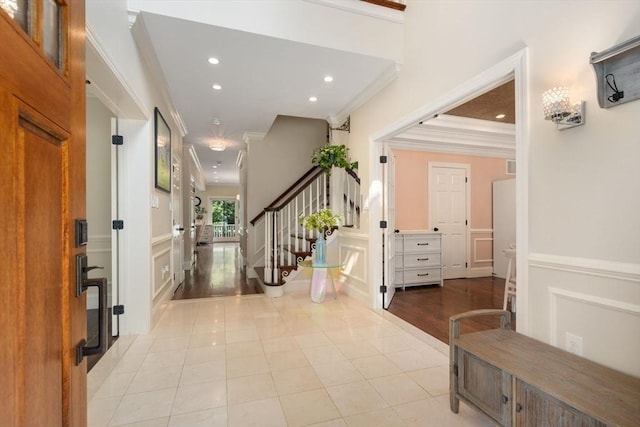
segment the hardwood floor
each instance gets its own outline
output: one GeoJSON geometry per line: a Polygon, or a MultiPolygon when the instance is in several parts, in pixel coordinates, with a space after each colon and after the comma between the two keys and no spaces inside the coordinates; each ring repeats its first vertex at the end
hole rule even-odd
{"type": "MultiPolygon", "coordinates": [[[[409,287],[404,291],[397,289],[389,308],[390,312],[447,344],[449,343],[449,319],[452,315],[476,309],[495,308],[502,308],[504,291],[504,279],[489,277],[482,278],[445,280],[443,287],[437,286],[429,286],[409,287]]],[[[461,333],[467,333],[500,327],[498,317],[479,318],[462,322],[461,333]]],[[[512,313],[512,328],[515,329],[515,313],[512,313]]]]}
{"type": "Polygon", "coordinates": [[[238,242],[217,242],[215,243],[196,246],[196,262],[195,269],[186,272],[185,280],[175,291],[172,300],[199,298],[218,296],[228,296],[254,294],[262,293],[262,289],[255,278],[247,280],[243,266],[238,242]]]}

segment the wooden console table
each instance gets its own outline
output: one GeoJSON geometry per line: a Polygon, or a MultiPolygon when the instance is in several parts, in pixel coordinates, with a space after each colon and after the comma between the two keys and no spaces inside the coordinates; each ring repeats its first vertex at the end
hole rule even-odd
{"type": "Polygon", "coordinates": [[[501,310],[477,310],[450,317],[450,404],[452,412],[458,413],[460,399],[479,409],[500,425],[507,426],[594,426],[640,426],[640,379],[622,373],[510,330],[510,312],[501,310]],[[502,328],[460,335],[460,321],[466,318],[499,314],[502,328]]]}

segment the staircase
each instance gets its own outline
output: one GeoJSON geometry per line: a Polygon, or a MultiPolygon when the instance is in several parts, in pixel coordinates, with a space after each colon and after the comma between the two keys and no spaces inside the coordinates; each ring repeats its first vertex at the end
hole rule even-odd
{"type": "MultiPolygon", "coordinates": [[[[311,257],[317,235],[315,231],[311,232],[304,230],[300,224],[299,217],[333,206],[332,211],[342,216],[345,227],[359,226],[360,206],[360,181],[353,171],[346,172],[342,169],[335,169],[329,178],[318,167],[313,167],[277,198],[250,222],[255,236],[265,236],[258,246],[263,252],[261,259],[263,264],[253,267],[266,294],[269,288],[280,287],[297,276],[297,266],[300,261],[311,257]]],[[[283,291],[272,292],[281,295],[283,291]]],[[[336,238],[329,238],[328,243],[336,238]]]]}

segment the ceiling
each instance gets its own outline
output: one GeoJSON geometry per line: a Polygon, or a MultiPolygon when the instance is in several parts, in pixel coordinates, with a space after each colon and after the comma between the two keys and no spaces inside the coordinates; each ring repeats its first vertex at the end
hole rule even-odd
{"type": "Polygon", "coordinates": [[[213,26],[145,12],[141,12],[136,21],[135,26],[144,26],[144,32],[133,30],[133,35],[146,33],[148,37],[135,37],[142,49],[149,48],[155,53],[162,77],[168,87],[169,94],[187,129],[183,142],[193,145],[203,168],[207,184],[237,184],[239,180],[236,162],[239,151],[247,148],[243,138],[246,133],[266,133],[277,115],[285,115],[323,119],[338,117],[374,83],[396,68],[395,62],[389,60],[213,26]],[[221,141],[227,148],[221,152],[209,150],[209,143],[215,140],[221,141]],[[220,63],[214,66],[208,62],[209,57],[216,57],[220,63]],[[323,81],[328,74],[334,78],[332,82],[323,81]],[[213,90],[213,84],[220,84],[223,89],[213,90]],[[316,102],[310,102],[310,96],[318,97],[316,102]]]}
{"type": "Polygon", "coordinates": [[[446,112],[445,114],[456,116],[472,118],[492,121],[515,124],[515,91],[514,80],[512,80],[463,104],[446,112]],[[495,117],[504,113],[504,118],[495,117]]]}

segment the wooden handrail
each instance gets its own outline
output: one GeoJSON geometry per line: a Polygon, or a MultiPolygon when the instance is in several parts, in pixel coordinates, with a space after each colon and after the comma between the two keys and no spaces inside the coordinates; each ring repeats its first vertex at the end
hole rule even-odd
{"type": "Polygon", "coordinates": [[[399,3],[395,1],[387,0],[360,0],[362,1],[373,4],[393,9],[401,11],[404,11],[407,5],[399,3]]]}
{"type": "Polygon", "coordinates": [[[319,169],[316,173],[312,175],[294,192],[287,198],[277,206],[276,205],[274,210],[280,210],[290,202],[296,198],[307,186],[309,184],[319,176],[323,174],[323,171],[319,169]]]}
{"type": "Polygon", "coordinates": [[[261,212],[249,222],[255,226],[255,223],[264,215],[266,210],[277,210],[277,204],[284,198],[292,191],[297,188],[293,195],[289,196],[285,202],[279,205],[283,205],[287,203],[300,193],[304,187],[303,183],[310,181],[315,178],[322,173],[322,170],[316,166],[314,166],[303,175],[293,184],[289,187],[275,199],[261,212]],[[312,177],[309,179],[307,178],[312,177]]]}

